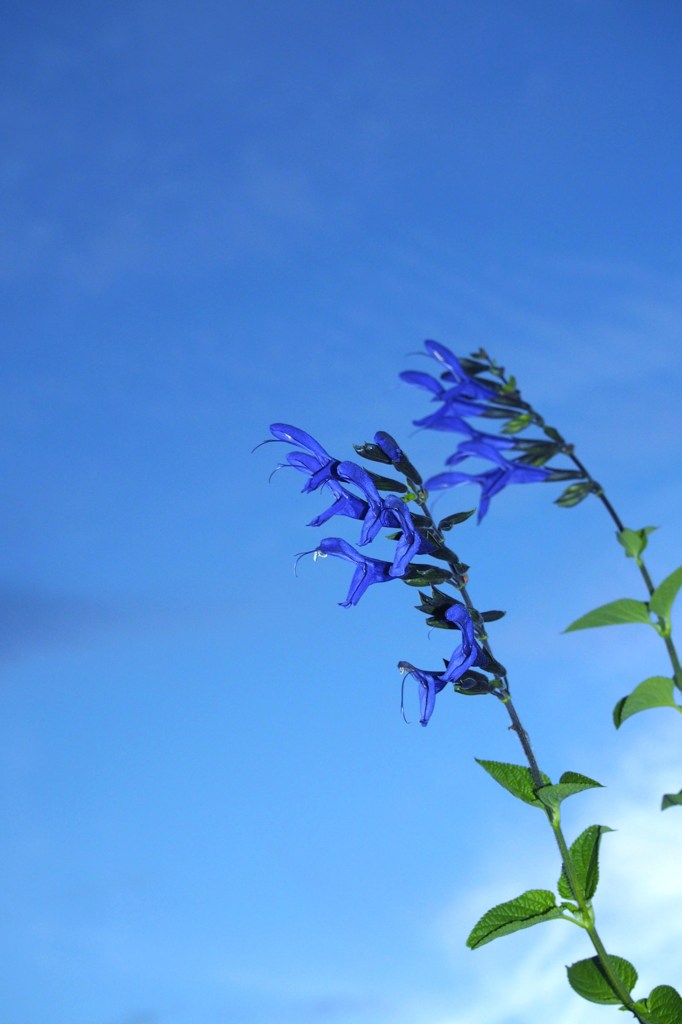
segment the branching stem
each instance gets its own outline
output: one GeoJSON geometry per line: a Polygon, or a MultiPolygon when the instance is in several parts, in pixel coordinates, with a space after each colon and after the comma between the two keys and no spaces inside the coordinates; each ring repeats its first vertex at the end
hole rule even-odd
{"type": "MultiPolygon", "coordinates": [[[[625,1008],[629,1010],[641,1024],[650,1024],[649,1019],[638,1008],[613,967],[605,947],[594,922],[594,912],[590,903],[586,898],[558,818],[549,807],[544,807],[545,814],[552,829],[559,849],[565,873],[576,901],[580,909],[584,927],[588,934],[599,959],[603,971],[611,987],[625,1008]]],[[[512,721],[512,729],[518,737],[526,757],[534,784],[538,789],[545,785],[527,733],[524,729],[511,698],[502,700],[512,721]]]]}

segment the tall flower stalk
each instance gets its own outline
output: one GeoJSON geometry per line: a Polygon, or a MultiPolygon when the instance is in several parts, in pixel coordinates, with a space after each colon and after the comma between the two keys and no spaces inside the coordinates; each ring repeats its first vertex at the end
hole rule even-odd
{"type": "MultiPolygon", "coordinates": [[[[437,369],[438,376],[409,370],[400,374],[402,381],[428,391],[439,407],[434,413],[413,422],[420,427],[464,435],[453,454],[446,459],[447,466],[458,466],[472,459],[487,461],[494,467],[474,474],[451,469],[433,476],[425,483],[428,490],[445,489],[467,483],[480,484],[479,523],[487,513],[491,498],[511,483],[571,481],[554,503],[565,508],[574,507],[591,495],[598,499],[616,527],[616,537],[627,557],[634,559],[647,593],[647,600],[621,598],[594,609],[568,626],[566,632],[615,624],[641,623],[652,627],[663,641],[671,667],[670,676],[650,676],[616,704],[613,715],[616,728],[634,714],[652,707],[669,707],[681,713],[682,708],[674,698],[674,690],[682,691],[682,666],[672,635],[671,609],[682,583],[682,566],[656,586],[642,555],[655,528],[628,529],[603,489],[559,431],[551,425],[523,398],[515,380],[482,349],[467,357],[458,357],[437,341],[425,341],[425,351],[437,369]],[[472,419],[499,425],[497,432],[485,432],[472,424],[472,419]],[[562,457],[572,468],[553,468],[546,466],[550,459],[562,457]],[[527,437],[532,430],[540,431],[540,436],[527,437]]],[[[682,803],[682,790],[677,794],[664,794],[662,809],[682,803]]]]}
{"type": "MultiPolygon", "coordinates": [[[[350,461],[334,459],[313,437],[298,428],[278,423],[271,426],[272,440],[296,445],[279,466],[291,466],[307,476],[303,492],[328,491],[333,503],[308,525],[319,527],[338,515],[361,523],[357,547],[340,537],[324,537],[308,555],[338,557],[352,564],[353,573],[343,606],[356,605],[371,585],[399,580],[419,590],[419,608],[430,627],[456,632],[458,642],[443,669],[423,669],[401,660],[399,670],[418,684],[421,724],[426,727],[434,711],[438,695],[451,686],[460,694],[494,696],[503,704],[524,754],[526,766],[479,759],[480,766],[514,796],[541,811],[552,829],[562,864],[556,892],[534,888],[486,912],[473,928],[466,943],[473,949],[509,933],[555,919],[567,920],[586,931],[595,954],[568,967],[568,980],[573,989],[587,1000],[626,1008],[641,1024],[670,1024],[669,1010],[682,1014],[682,999],[670,986],[659,986],[644,1000],[631,996],[638,974],[627,960],[608,953],[597,929],[592,900],[597,889],[599,848],[606,826],[590,825],[569,845],[562,830],[560,808],[564,799],[601,785],[578,772],[566,771],[555,784],[541,771],[530,740],[513,702],[506,670],[493,653],[486,626],[504,613],[477,610],[468,591],[468,568],[449,545],[445,535],[473,513],[464,511],[435,521],[428,503],[428,485],[392,436],[380,430],[372,443],[356,446],[357,454],[372,463],[387,466],[402,479],[377,474],[350,461]],[[375,541],[383,529],[388,529],[387,538],[396,544],[393,559],[372,558],[357,550],[375,541]]],[[[518,399],[506,380],[496,386],[473,375],[441,346],[437,353],[447,366],[442,382],[409,381],[425,386],[450,407],[437,422],[463,416],[467,409],[486,416],[491,408],[507,408],[518,399]]],[[[519,459],[492,458],[496,468],[474,479],[482,485],[482,504],[510,482],[578,478],[579,469],[564,471],[545,467],[547,448],[542,448],[543,466],[519,459]]],[[[469,441],[479,452],[509,450],[506,437],[487,438],[467,426],[469,441]]],[[[461,447],[454,460],[467,456],[461,447]]],[[[530,447],[520,449],[528,457],[530,447]]]]}

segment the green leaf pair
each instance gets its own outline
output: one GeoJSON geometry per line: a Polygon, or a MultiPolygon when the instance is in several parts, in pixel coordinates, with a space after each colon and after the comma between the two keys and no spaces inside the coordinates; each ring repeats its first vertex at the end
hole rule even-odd
{"type": "Polygon", "coordinates": [[[558,883],[558,891],[563,898],[571,900],[580,898],[589,901],[593,898],[597,888],[599,877],[599,869],[598,862],[601,839],[602,835],[613,830],[609,826],[593,825],[587,827],[571,845],[569,850],[577,884],[580,889],[580,894],[574,892],[564,865],[558,883]]]}
{"type": "MultiPolygon", "coordinates": [[[[571,986],[577,993],[587,1000],[604,1005],[621,1005],[621,999],[614,991],[599,959],[597,956],[575,963],[567,968],[568,979],[571,986]]],[[[653,989],[648,998],[636,1001],[631,1006],[637,1011],[645,1015],[651,1024],[682,1024],[682,998],[672,986],[660,985],[653,989]]],[[[618,977],[622,985],[629,994],[635,986],[638,977],[636,969],[629,961],[617,956],[609,956],[608,959],[612,970],[618,977]]]]}
{"type": "Polygon", "coordinates": [[[591,788],[600,787],[600,783],[578,773],[572,772],[563,773],[558,784],[552,784],[548,776],[541,772],[544,785],[536,789],[529,767],[481,759],[475,760],[501,785],[516,797],[532,806],[554,809],[558,808],[561,802],[568,797],[591,788]]]}
{"type": "MultiPolygon", "coordinates": [[[[495,939],[549,920],[563,919],[584,926],[590,923],[582,919],[585,915],[574,902],[558,903],[554,892],[542,889],[530,890],[511,900],[493,907],[482,916],[472,930],[466,943],[473,950],[495,939]]],[[[577,887],[581,889],[580,899],[589,901],[596,890],[598,879],[598,853],[602,834],[612,830],[605,826],[594,825],[587,828],[572,845],[570,850],[577,887]]],[[[577,898],[563,868],[558,884],[559,895],[566,901],[572,901],[577,898]]]]}
{"type": "Polygon", "coordinates": [[[680,1024],[682,1020],[682,997],[672,986],[661,985],[654,988],[647,999],[636,1002],[635,1007],[645,1013],[652,1024],[680,1024]]]}
{"type": "Polygon", "coordinates": [[[653,627],[665,638],[669,636],[671,631],[671,612],[673,603],[682,585],[682,566],[667,577],[654,591],[648,603],[628,598],[619,599],[596,608],[573,622],[563,632],[567,632],[618,624],[643,623],[653,627]],[[653,623],[651,616],[656,615],[660,621],[653,623]]]}
{"type": "Polygon", "coordinates": [[[616,534],[617,539],[624,549],[627,557],[634,558],[638,566],[642,565],[641,555],[647,546],[649,534],[656,530],[657,527],[648,526],[638,530],[633,530],[626,528],[616,534]]]}

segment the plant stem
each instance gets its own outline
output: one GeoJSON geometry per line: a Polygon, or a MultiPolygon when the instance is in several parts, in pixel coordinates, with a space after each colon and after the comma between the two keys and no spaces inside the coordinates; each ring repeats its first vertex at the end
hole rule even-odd
{"type": "MultiPolygon", "coordinates": [[[[616,526],[619,533],[623,531],[624,526],[614,507],[608,499],[602,487],[592,478],[584,464],[571,451],[567,453],[569,458],[593,486],[593,492],[599,499],[616,526]]],[[[682,667],[672,637],[663,635],[663,639],[672,665],[674,682],[678,689],[682,691],[682,667]]],[[[640,555],[637,561],[637,565],[650,598],[655,591],[655,587],[647,567],[640,555]]],[[[664,626],[662,621],[659,617],[659,625],[664,626]]]]}
{"type": "MultiPolygon", "coordinates": [[[[574,446],[566,442],[560,432],[546,424],[545,420],[535,411],[531,405],[523,400],[519,391],[515,391],[517,407],[523,408],[532,419],[533,423],[542,430],[545,435],[561,447],[561,452],[568,457],[581,474],[592,486],[592,491],[602,504],[620,533],[625,529],[624,524],[602,488],[593,478],[584,464],[574,453],[574,446]]],[[[661,633],[673,670],[673,680],[676,687],[682,692],[682,665],[671,636],[661,633]]],[[[509,388],[511,383],[503,368],[499,367],[486,353],[482,352],[490,367],[490,372],[509,388]]],[[[656,588],[641,556],[636,562],[650,598],[656,588]]],[[[659,617],[658,623],[662,628],[663,622],[659,617]]]]}
{"type": "MultiPolygon", "coordinates": [[[[621,1002],[636,1018],[641,1024],[650,1024],[649,1020],[641,1014],[613,967],[594,923],[594,913],[590,903],[586,900],[566,841],[560,825],[559,816],[548,807],[544,807],[546,817],[553,831],[560,853],[566,876],[580,910],[584,927],[588,934],[599,959],[604,974],[610,986],[621,1002]]],[[[511,728],[516,734],[523,749],[535,789],[539,789],[546,784],[534,753],[530,739],[511,699],[507,680],[505,675],[499,682],[501,687],[495,693],[505,705],[512,723],[511,728]]],[[[452,558],[448,558],[453,580],[470,612],[477,612],[466,589],[465,580],[461,575],[457,556],[452,551],[452,558]]],[[[434,520],[424,498],[418,498],[418,503],[431,528],[444,545],[443,534],[434,520]]],[[[493,657],[487,638],[483,643],[489,655],[493,657]]]]}
{"type": "MultiPolygon", "coordinates": [[[[609,985],[624,1007],[630,1011],[641,1024],[651,1024],[648,1018],[641,1014],[612,965],[594,922],[594,912],[582,889],[569,848],[562,831],[558,813],[543,805],[546,817],[554,833],[567,879],[581,913],[582,924],[589,936],[609,985]]],[[[530,739],[512,702],[507,679],[505,675],[496,681],[499,685],[493,692],[504,703],[512,723],[511,727],[518,737],[528,764],[534,787],[537,791],[546,784],[534,753],[530,739]]],[[[433,533],[448,552],[447,563],[451,570],[453,586],[457,588],[469,611],[478,615],[466,589],[466,576],[462,575],[460,560],[446,545],[442,532],[433,518],[425,498],[415,484],[414,491],[418,496],[417,502],[433,533]]],[[[489,655],[494,658],[488,641],[486,637],[480,641],[489,655]]]]}
{"type": "MultiPolygon", "coordinates": [[[[568,882],[582,914],[583,925],[589,936],[609,984],[625,1008],[629,1010],[641,1024],[650,1024],[649,1018],[645,1017],[637,1007],[618,975],[614,970],[607,952],[594,922],[594,913],[590,903],[585,897],[565,838],[559,822],[559,816],[548,807],[544,807],[546,816],[555,836],[568,882]]],[[[510,697],[502,699],[512,722],[511,729],[516,733],[524,752],[535,787],[539,789],[545,784],[532,748],[529,737],[522,724],[510,697]]]]}

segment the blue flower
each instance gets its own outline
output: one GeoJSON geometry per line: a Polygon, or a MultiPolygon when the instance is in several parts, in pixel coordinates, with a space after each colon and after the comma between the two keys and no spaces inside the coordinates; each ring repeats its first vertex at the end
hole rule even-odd
{"type": "Polygon", "coordinates": [[[315,527],[321,526],[335,515],[340,515],[359,520],[364,520],[369,510],[369,506],[367,502],[355,495],[333,479],[329,479],[326,483],[327,489],[331,491],[336,499],[331,506],[311,520],[307,525],[315,527]]]}
{"type": "Polygon", "coordinates": [[[346,599],[339,603],[344,607],[357,604],[360,598],[371,584],[389,581],[396,577],[391,573],[392,563],[381,560],[367,557],[358,552],[348,542],[341,538],[326,538],[321,541],[314,553],[317,557],[331,555],[351,562],[356,566],[353,575],[346,599]]]}
{"type": "Polygon", "coordinates": [[[397,577],[403,577],[414,555],[418,553],[429,553],[433,550],[433,546],[421,536],[417,530],[409,510],[401,499],[393,495],[390,495],[383,500],[383,507],[381,515],[381,522],[384,527],[401,529],[401,536],[397,542],[396,550],[390,575],[397,577]]]}
{"type": "Polygon", "coordinates": [[[309,493],[324,485],[333,475],[334,467],[338,464],[314,438],[303,430],[287,424],[276,423],[269,426],[275,440],[291,442],[303,448],[304,452],[292,452],[287,455],[287,463],[302,472],[308,474],[310,478],[304,486],[303,491],[309,493]]]}
{"type": "Polygon", "coordinates": [[[361,467],[349,461],[343,461],[336,466],[336,475],[339,479],[354,485],[362,492],[366,506],[366,511],[363,517],[363,525],[359,544],[363,546],[375,539],[381,527],[381,516],[383,509],[383,503],[378,491],[369,473],[361,467]]]}
{"type": "Polygon", "coordinates": [[[427,352],[446,368],[443,378],[448,381],[453,380],[456,386],[445,393],[444,399],[447,400],[449,394],[455,393],[460,396],[471,398],[479,398],[485,401],[498,397],[498,389],[494,384],[481,382],[467,373],[455,355],[446,347],[436,341],[428,340],[424,343],[427,352]]]}
{"type": "Polygon", "coordinates": [[[377,431],[374,436],[374,442],[393,463],[397,463],[404,459],[404,453],[393,437],[385,431],[377,431]]]}
{"type": "Polygon", "coordinates": [[[474,429],[466,423],[465,416],[480,416],[485,409],[484,405],[480,406],[463,399],[452,399],[451,401],[445,402],[437,411],[419,419],[413,421],[414,425],[421,428],[450,432],[458,432],[468,434],[474,429]]]}
{"type": "Polygon", "coordinates": [[[438,474],[426,481],[427,490],[446,489],[464,483],[477,483],[481,488],[481,496],[478,513],[479,524],[487,512],[491,498],[511,483],[531,483],[546,480],[552,471],[544,467],[534,467],[518,462],[510,462],[500,455],[498,461],[498,468],[475,474],[470,474],[459,472],[449,472],[438,474]]]}
{"type": "Polygon", "coordinates": [[[463,604],[453,604],[445,613],[445,618],[460,629],[462,636],[461,644],[454,651],[443,674],[447,682],[454,682],[469,668],[475,663],[480,651],[475,638],[474,625],[469,612],[463,604]]]}
{"type": "Polygon", "coordinates": [[[425,347],[429,354],[445,368],[440,380],[419,371],[405,371],[400,374],[400,378],[407,383],[426,389],[433,394],[433,400],[439,400],[453,407],[457,406],[463,414],[478,415],[486,411],[487,406],[479,404],[478,400],[485,402],[493,401],[499,397],[499,389],[494,383],[481,381],[468,374],[454,354],[444,346],[434,341],[425,341],[425,347]],[[453,385],[446,388],[442,381],[453,385]]]}
{"type": "MultiPolygon", "coordinates": [[[[271,425],[270,430],[276,440],[293,443],[304,449],[287,453],[287,464],[310,476],[303,489],[307,493],[323,487],[331,492],[335,500],[328,508],[313,518],[308,525],[319,527],[337,515],[363,521],[359,545],[364,546],[375,539],[382,527],[401,530],[392,564],[374,559],[365,560],[349,545],[332,550],[319,547],[317,551],[354,559],[370,573],[369,564],[390,565],[390,578],[403,577],[415,553],[431,550],[428,544],[420,535],[404,502],[394,495],[382,498],[370,474],[363,468],[352,462],[335,460],[310,434],[294,426],[276,423],[271,425]],[[348,489],[345,483],[355,487],[359,495],[348,489]]],[[[374,439],[389,456],[398,461],[404,457],[402,451],[392,437],[384,432],[378,432],[374,439]]],[[[370,583],[378,581],[378,577],[369,580],[359,591],[358,597],[370,583]]]]}
{"type": "Polygon", "coordinates": [[[442,675],[435,672],[419,669],[405,661],[399,661],[398,667],[402,674],[411,675],[419,684],[420,718],[420,725],[426,726],[434,710],[436,695],[449,683],[442,675]]]}
{"type": "Polygon", "coordinates": [[[477,432],[472,427],[470,439],[462,441],[455,452],[445,460],[447,465],[456,465],[468,458],[479,457],[503,466],[508,465],[507,461],[501,453],[501,449],[509,449],[514,447],[515,442],[511,437],[485,434],[477,432]]]}
{"type": "Polygon", "coordinates": [[[460,629],[462,636],[461,642],[454,651],[444,671],[440,673],[416,668],[408,662],[401,661],[398,666],[401,671],[414,677],[419,682],[420,714],[420,724],[425,726],[433,713],[436,695],[449,683],[456,683],[473,665],[486,669],[492,665],[490,655],[481,647],[476,639],[473,621],[467,607],[458,603],[453,605],[445,612],[445,618],[460,629]]]}

